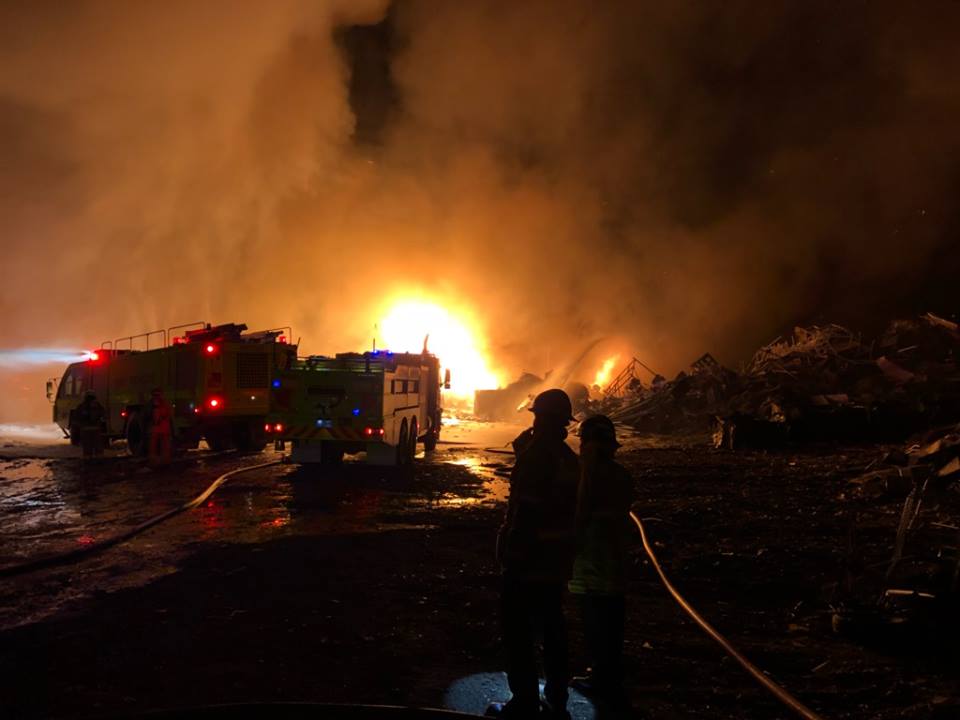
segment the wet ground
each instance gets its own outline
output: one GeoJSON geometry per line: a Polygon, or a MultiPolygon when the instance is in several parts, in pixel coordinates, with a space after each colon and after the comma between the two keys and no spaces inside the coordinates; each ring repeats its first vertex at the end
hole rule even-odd
{"type": "MultiPolygon", "coordinates": [[[[0,581],[0,717],[69,717],[222,702],[283,700],[477,706],[502,667],[496,625],[498,577],[491,556],[506,493],[507,444],[521,427],[465,421],[449,424],[437,452],[417,458],[413,472],[401,473],[348,462],[342,470],[325,474],[281,464],[232,478],[204,504],[93,558],[0,581]]],[[[898,505],[866,507],[851,497],[849,481],[880,454],[878,447],[737,453],[713,451],[697,439],[631,438],[621,455],[634,474],[649,529],[666,570],[684,594],[760,666],[828,718],[960,717],[956,666],[950,657],[855,641],[833,633],[830,626],[834,588],[844,577],[851,517],[857,516],[864,553],[882,561],[898,505]]],[[[280,458],[272,449],[259,455],[191,453],[160,473],[121,453],[86,466],[50,431],[23,430],[0,439],[0,567],[93,544],[195,496],[224,471],[280,458]]],[[[788,716],[691,625],[663,592],[638,548],[629,608],[627,666],[634,702],[654,718],[772,718],[788,716]]],[[[572,656],[582,666],[582,639],[575,613],[571,612],[572,656]]]]}

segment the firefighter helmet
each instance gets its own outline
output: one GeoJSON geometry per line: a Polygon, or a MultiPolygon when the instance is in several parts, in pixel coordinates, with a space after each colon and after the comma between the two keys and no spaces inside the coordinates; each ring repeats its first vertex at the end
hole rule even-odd
{"type": "Polygon", "coordinates": [[[542,392],[536,396],[529,410],[535,414],[546,415],[556,417],[562,420],[565,424],[573,420],[571,401],[567,393],[560,389],[554,388],[542,392]]]}
{"type": "Polygon", "coordinates": [[[620,443],[616,441],[616,431],[613,423],[606,415],[596,415],[588,418],[580,424],[578,432],[582,442],[599,442],[607,444],[611,444],[615,447],[620,447],[620,443]]]}

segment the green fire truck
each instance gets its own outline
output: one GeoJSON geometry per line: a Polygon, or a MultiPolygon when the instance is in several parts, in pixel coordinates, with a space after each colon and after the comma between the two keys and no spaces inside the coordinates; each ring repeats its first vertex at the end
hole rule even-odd
{"type": "Polygon", "coordinates": [[[159,389],[173,408],[175,445],[180,448],[195,448],[203,438],[214,451],[234,447],[246,450],[262,449],[266,444],[265,421],[270,409],[270,383],[275,374],[296,361],[296,346],[289,343],[290,328],[247,333],[247,325],[233,323],[213,326],[207,323],[195,323],[102,343],[100,349],[87,353],[86,360],[69,365],[61,378],[47,382],[47,394],[53,405],[53,420],[74,443],[78,442],[74,426],[74,411],[88,390],[93,392],[106,410],[104,433],[106,440],[125,439],[132,455],[146,454],[149,422],[147,408],[153,389],[159,389]]]}
{"type": "Polygon", "coordinates": [[[263,430],[281,444],[291,443],[291,461],[298,463],[339,464],[345,454],[365,452],[368,464],[406,465],[412,462],[420,441],[428,451],[435,449],[440,434],[442,410],[442,389],[450,386],[449,370],[441,381],[439,359],[425,350],[421,353],[395,353],[384,351],[338,354],[334,357],[314,356],[298,359],[287,368],[279,370],[273,381],[271,411],[263,430]]]}

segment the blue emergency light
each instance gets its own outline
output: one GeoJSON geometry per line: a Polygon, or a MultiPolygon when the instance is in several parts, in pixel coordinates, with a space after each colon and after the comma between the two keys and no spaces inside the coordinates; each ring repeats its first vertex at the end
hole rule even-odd
{"type": "Polygon", "coordinates": [[[275,388],[279,388],[281,387],[281,383],[280,379],[274,379],[272,382],[272,387],[275,388]]]}
{"type": "Polygon", "coordinates": [[[361,410],[358,406],[356,409],[355,407],[352,411],[353,416],[359,416],[361,411],[361,410]]]}

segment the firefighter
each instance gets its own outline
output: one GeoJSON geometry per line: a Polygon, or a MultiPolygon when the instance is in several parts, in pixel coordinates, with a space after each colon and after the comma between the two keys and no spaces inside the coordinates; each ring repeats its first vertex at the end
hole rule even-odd
{"type": "Polygon", "coordinates": [[[487,710],[487,715],[514,718],[538,717],[541,704],[535,645],[540,634],[543,639],[543,662],[546,679],[543,703],[546,716],[570,718],[566,708],[568,694],[567,637],[562,605],[565,586],[571,575],[575,540],[574,527],[578,474],[578,458],[566,443],[568,423],[573,419],[569,397],[560,389],[551,389],[537,395],[531,408],[534,415],[533,426],[513,441],[516,460],[510,479],[510,491],[505,519],[498,535],[497,553],[502,573],[501,613],[502,633],[507,655],[507,675],[512,697],[506,704],[494,703],[487,710]]]}
{"type": "Polygon", "coordinates": [[[586,419],[580,426],[581,445],[580,449],[581,471],[576,513],[577,547],[572,578],[568,586],[579,608],[591,670],[590,676],[575,678],[571,686],[595,701],[603,714],[616,716],[631,710],[623,688],[622,651],[624,637],[626,580],[631,532],[629,513],[634,498],[633,483],[629,472],[614,459],[620,445],[617,441],[614,424],[607,416],[598,415],[586,419]]]}
{"type": "Polygon", "coordinates": [[[105,415],[105,411],[102,405],[97,399],[93,390],[87,390],[82,402],[74,411],[75,426],[79,432],[79,437],[84,460],[102,455],[104,446],[103,435],[103,426],[105,415]]]}
{"type": "Polygon", "coordinates": [[[158,388],[154,388],[151,393],[151,400],[148,406],[149,411],[148,416],[150,425],[149,461],[152,466],[157,467],[169,464],[172,452],[173,413],[170,405],[164,397],[162,391],[158,388]]]}

